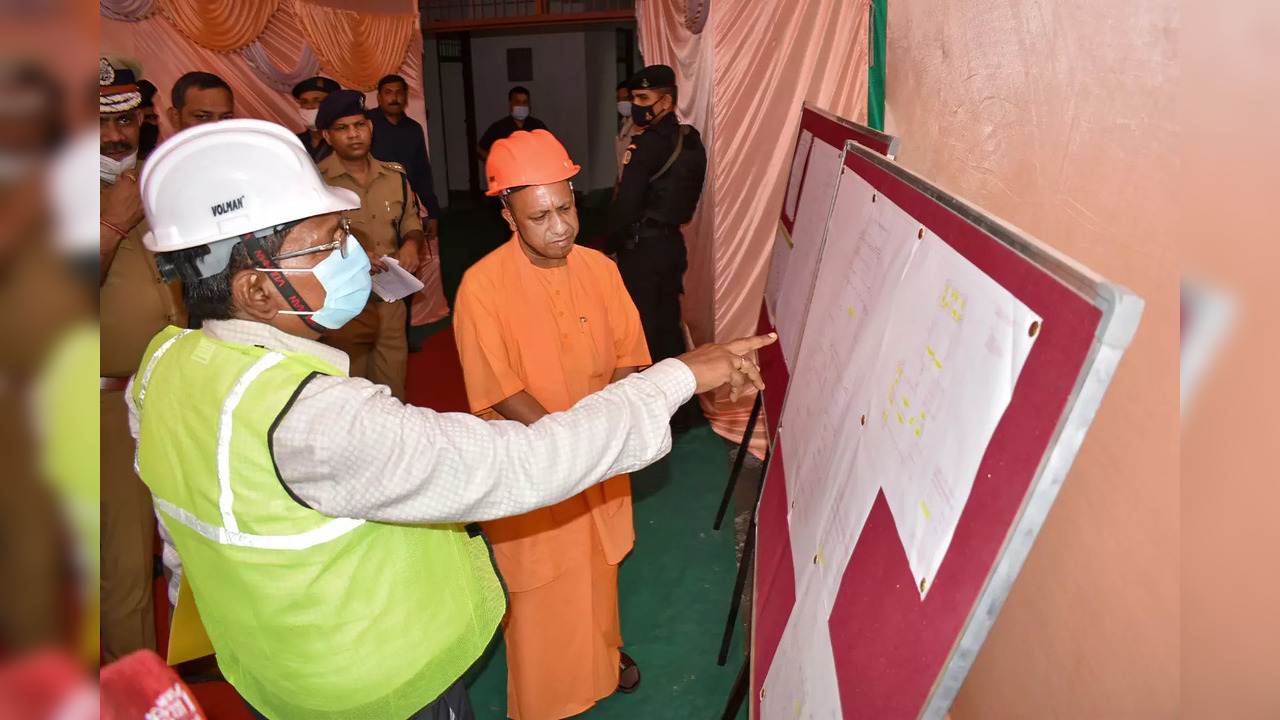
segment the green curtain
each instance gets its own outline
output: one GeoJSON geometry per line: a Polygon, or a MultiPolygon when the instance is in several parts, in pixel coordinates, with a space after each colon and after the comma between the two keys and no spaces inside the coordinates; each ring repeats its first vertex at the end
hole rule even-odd
{"type": "Polygon", "coordinates": [[[868,98],[868,125],[877,130],[884,131],[885,87],[885,60],[887,9],[887,0],[871,0],[869,83],[868,98]]]}

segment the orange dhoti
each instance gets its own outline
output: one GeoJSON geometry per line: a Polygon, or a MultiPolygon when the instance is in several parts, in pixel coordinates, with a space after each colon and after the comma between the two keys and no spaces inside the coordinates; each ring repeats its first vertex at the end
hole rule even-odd
{"type": "MultiPolygon", "coordinates": [[[[558,504],[514,517],[482,523],[510,595],[510,609],[504,631],[508,655],[508,715],[515,720],[556,720],[581,713],[618,688],[620,638],[616,567],[635,544],[629,479],[625,475],[606,480],[558,504]]],[[[496,418],[495,405],[524,391],[548,412],[561,411],[608,384],[618,369],[648,366],[650,360],[638,314],[613,263],[596,251],[576,246],[561,268],[535,268],[525,256],[518,239],[474,264],[462,281],[455,306],[455,329],[471,410],[482,417],[496,418]]]]}
{"type": "Polygon", "coordinates": [[[510,591],[510,606],[504,629],[508,661],[508,715],[515,720],[556,720],[581,713],[616,690],[619,678],[619,648],[622,644],[618,607],[617,580],[618,564],[634,544],[629,481],[625,474],[553,506],[520,516],[482,523],[493,544],[495,559],[510,591]]]}

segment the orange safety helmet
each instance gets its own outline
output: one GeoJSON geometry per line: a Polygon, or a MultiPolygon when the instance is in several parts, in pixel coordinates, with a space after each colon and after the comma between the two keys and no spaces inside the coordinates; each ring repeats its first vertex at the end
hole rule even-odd
{"type": "Polygon", "coordinates": [[[500,139],[493,143],[485,165],[488,184],[487,196],[496,196],[511,189],[532,185],[543,185],[568,180],[582,169],[572,161],[562,144],[547,130],[537,129],[532,131],[517,131],[505,139],[500,139]]]}

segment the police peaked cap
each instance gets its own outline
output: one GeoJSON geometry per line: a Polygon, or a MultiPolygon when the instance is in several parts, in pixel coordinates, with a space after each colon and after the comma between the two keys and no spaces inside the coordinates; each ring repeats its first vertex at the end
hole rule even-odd
{"type": "Polygon", "coordinates": [[[142,103],[142,95],[137,84],[142,78],[142,65],[134,58],[117,53],[107,52],[100,56],[99,90],[100,94],[100,114],[109,114],[122,112],[136,108],[142,103]]]}
{"type": "Polygon", "coordinates": [[[365,94],[359,91],[350,89],[339,89],[331,93],[322,101],[318,110],[315,125],[318,130],[328,129],[335,121],[341,118],[357,115],[363,116],[365,112],[365,94]]]}
{"type": "Polygon", "coordinates": [[[293,87],[291,93],[295,99],[299,99],[303,93],[314,91],[319,91],[328,94],[339,90],[341,86],[335,80],[320,76],[315,76],[300,82],[293,87]]]}
{"type": "Polygon", "coordinates": [[[630,91],[664,88],[676,88],[676,77],[672,68],[666,65],[652,65],[644,68],[635,74],[628,82],[628,87],[630,91]]]}

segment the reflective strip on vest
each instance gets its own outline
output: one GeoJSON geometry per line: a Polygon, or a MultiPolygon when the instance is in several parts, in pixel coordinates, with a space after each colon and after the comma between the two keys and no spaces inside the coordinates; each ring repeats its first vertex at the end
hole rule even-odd
{"type": "Polygon", "coordinates": [[[161,345],[151,358],[141,380],[138,399],[139,407],[139,421],[140,423],[141,404],[144,399],[149,382],[154,369],[158,361],[176,341],[193,331],[189,329],[184,329],[161,345]]]}
{"type": "MultiPolygon", "coordinates": [[[[142,405],[152,373],[158,361],[176,341],[194,330],[184,329],[161,345],[149,360],[147,366],[140,379],[135,376],[135,380],[139,383],[138,397],[135,409],[138,427],[141,427],[142,413],[143,409],[142,405]]],[[[135,441],[134,473],[141,478],[140,460],[140,449],[135,441]]],[[[127,395],[126,402],[132,402],[127,395]]]]}
{"type": "Polygon", "coordinates": [[[225,529],[233,533],[239,532],[238,524],[233,512],[234,495],[231,483],[230,462],[230,449],[234,411],[239,404],[248,386],[263,372],[283,360],[285,356],[277,352],[268,352],[256,361],[236,382],[222,405],[219,421],[217,455],[217,472],[220,488],[219,507],[225,529]]]}
{"type": "Polygon", "coordinates": [[[208,539],[219,544],[275,550],[304,550],[339,538],[365,523],[364,519],[336,518],[321,526],[300,534],[273,536],[254,535],[212,525],[200,520],[189,512],[153,494],[153,499],[157,507],[168,516],[208,539]]]}
{"type": "MultiPolygon", "coordinates": [[[[240,532],[233,511],[234,496],[231,484],[230,463],[230,448],[233,426],[233,415],[249,385],[265,371],[284,360],[285,356],[277,352],[268,352],[254,363],[236,382],[220,410],[218,433],[217,470],[219,481],[219,507],[224,526],[220,527],[202,521],[192,513],[153,494],[154,505],[168,516],[208,539],[219,544],[277,550],[304,550],[339,538],[365,523],[363,519],[335,518],[317,528],[299,534],[272,536],[257,535],[240,532]]],[[[183,330],[160,346],[150,360],[142,377],[138,393],[137,417],[140,426],[143,409],[142,404],[153,370],[161,356],[177,341],[193,330],[183,330]]],[[[140,447],[135,453],[135,472],[140,473],[138,458],[140,447]]]]}

